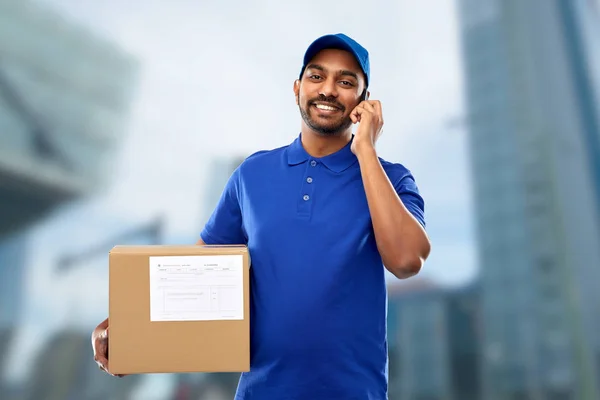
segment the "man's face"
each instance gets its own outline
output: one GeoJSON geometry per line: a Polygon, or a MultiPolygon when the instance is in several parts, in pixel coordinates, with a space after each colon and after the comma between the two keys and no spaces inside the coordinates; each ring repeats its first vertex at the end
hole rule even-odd
{"type": "Polygon", "coordinates": [[[352,54],[343,50],[327,49],[320,52],[311,60],[303,74],[301,81],[297,81],[294,88],[302,118],[305,124],[314,131],[324,136],[336,136],[341,134],[351,126],[352,122],[349,117],[352,110],[359,104],[361,95],[365,89],[365,83],[364,76],[358,63],[352,54]]]}

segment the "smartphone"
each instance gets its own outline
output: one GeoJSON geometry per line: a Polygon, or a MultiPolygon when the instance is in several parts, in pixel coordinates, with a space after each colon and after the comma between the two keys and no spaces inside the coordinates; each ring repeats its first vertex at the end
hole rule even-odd
{"type": "Polygon", "coordinates": [[[366,101],[368,97],[368,92],[366,88],[365,88],[361,96],[361,101],[366,101]]]}

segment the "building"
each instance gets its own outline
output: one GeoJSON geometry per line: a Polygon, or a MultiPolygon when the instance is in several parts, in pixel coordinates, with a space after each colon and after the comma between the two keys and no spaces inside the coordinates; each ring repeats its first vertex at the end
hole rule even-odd
{"type": "Polygon", "coordinates": [[[13,305],[0,311],[0,323],[13,323],[20,312],[23,270],[26,264],[27,232],[34,224],[64,204],[92,194],[108,183],[108,165],[123,138],[138,66],[132,57],[83,28],[64,20],[60,15],[30,0],[0,2],[0,133],[0,254],[0,302],[13,305]]]}
{"type": "Polygon", "coordinates": [[[23,235],[14,235],[11,237],[0,241],[0,399],[7,395],[7,385],[5,374],[9,367],[7,360],[9,357],[17,325],[19,321],[23,306],[22,286],[26,254],[27,238],[23,235]]]}
{"type": "MultiPolygon", "coordinates": [[[[15,235],[0,241],[0,305],[0,331],[14,327],[18,321],[23,301],[21,294],[22,289],[20,284],[23,280],[24,270],[26,259],[27,237],[22,234],[20,235],[15,235]]],[[[0,360],[4,359],[0,350],[0,360]]]]}
{"type": "Polygon", "coordinates": [[[388,349],[389,369],[389,399],[402,398],[403,383],[404,365],[401,359],[401,346],[403,342],[401,335],[401,311],[404,304],[404,300],[416,294],[424,292],[435,291],[439,289],[437,285],[428,279],[419,276],[403,281],[398,281],[387,285],[388,295],[387,326],[388,349]]]}
{"type": "Polygon", "coordinates": [[[89,333],[65,330],[56,333],[46,344],[37,357],[30,382],[18,398],[26,400],[52,400],[75,399],[85,400],[109,398],[116,400],[123,400],[130,399],[130,395],[140,380],[141,376],[129,376],[125,379],[117,379],[99,370],[91,354],[91,346],[89,333]]]}
{"type": "Polygon", "coordinates": [[[577,94],[576,103],[581,123],[585,146],[588,153],[593,179],[593,188],[596,194],[597,207],[600,211],[600,2],[596,0],[577,0],[569,2],[558,2],[565,40],[565,47],[567,52],[571,76],[577,94]]]}
{"type": "Polygon", "coordinates": [[[0,329],[0,398],[4,399],[7,398],[12,398],[11,388],[5,376],[9,366],[7,360],[12,342],[15,335],[15,331],[14,327],[4,327],[0,329]]]}
{"type": "Polygon", "coordinates": [[[27,266],[29,234],[36,223],[68,203],[92,195],[110,183],[110,165],[124,136],[139,66],[133,57],[84,28],[63,19],[61,15],[33,0],[0,1],[0,266],[0,361],[0,397],[5,395],[7,363],[15,338],[16,327],[23,310],[24,274],[27,266]]]}
{"type": "Polygon", "coordinates": [[[448,292],[446,299],[447,330],[449,345],[449,356],[451,391],[454,400],[478,400],[482,398],[481,387],[481,356],[480,352],[481,328],[480,285],[476,282],[448,292]]]}
{"type": "MultiPolygon", "coordinates": [[[[134,59],[106,41],[96,37],[85,29],[66,21],[59,15],[30,0],[0,2],[0,133],[0,250],[0,260],[4,266],[0,271],[0,298],[3,304],[14,304],[5,312],[19,313],[22,286],[21,279],[25,267],[27,231],[34,224],[64,204],[92,194],[106,185],[110,176],[109,164],[123,138],[138,66],[134,59]]],[[[8,318],[3,311],[0,319],[3,323],[8,318]]]]}
{"type": "Polygon", "coordinates": [[[466,101],[482,289],[483,357],[482,369],[484,399],[600,399],[600,317],[597,306],[600,302],[600,293],[596,286],[600,279],[600,141],[597,83],[598,59],[590,50],[599,39],[590,32],[598,30],[597,0],[532,0],[528,1],[460,0],[458,6],[462,44],[466,101]]]}
{"type": "Polygon", "coordinates": [[[64,20],[60,15],[30,0],[0,2],[0,132],[0,201],[0,236],[8,235],[34,223],[67,202],[100,190],[109,182],[111,161],[124,136],[138,68],[136,61],[118,48],[81,27],[64,20]]]}
{"type": "Polygon", "coordinates": [[[393,323],[389,323],[390,375],[390,399],[425,400],[477,400],[481,398],[480,386],[479,345],[479,299],[478,286],[472,285],[456,289],[443,288],[427,282],[421,282],[417,284],[390,290],[388,320],[393,323]]]}

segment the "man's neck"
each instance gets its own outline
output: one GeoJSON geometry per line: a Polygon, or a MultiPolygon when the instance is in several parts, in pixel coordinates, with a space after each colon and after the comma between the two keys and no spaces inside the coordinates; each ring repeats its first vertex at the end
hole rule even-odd
{"type": "Polygon", "coordinates": [[[318,158],[327,156],[338,151],[348,144],[352,137],[352,131],[348,130],[339,135],[331,136],[326,136],[320,135],[308,129],[303,129],[301,134],[302,144],[306,152],[312,156],[318,158]]]}

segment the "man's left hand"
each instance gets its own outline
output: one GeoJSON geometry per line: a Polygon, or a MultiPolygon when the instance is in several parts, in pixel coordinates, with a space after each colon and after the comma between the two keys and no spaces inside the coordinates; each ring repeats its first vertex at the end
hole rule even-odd
{"type": "Polygon", "coordinates": [[[383,125],[382,107],[380,101],[374,100],[369,100],[361,102],[351,113],[350,118],[353,123],[359,123],[353,142],[351,146],[351,150],[355,155],[359,152],[373,150],[375,147],[375,143],[381,134],[383,125]]]}

